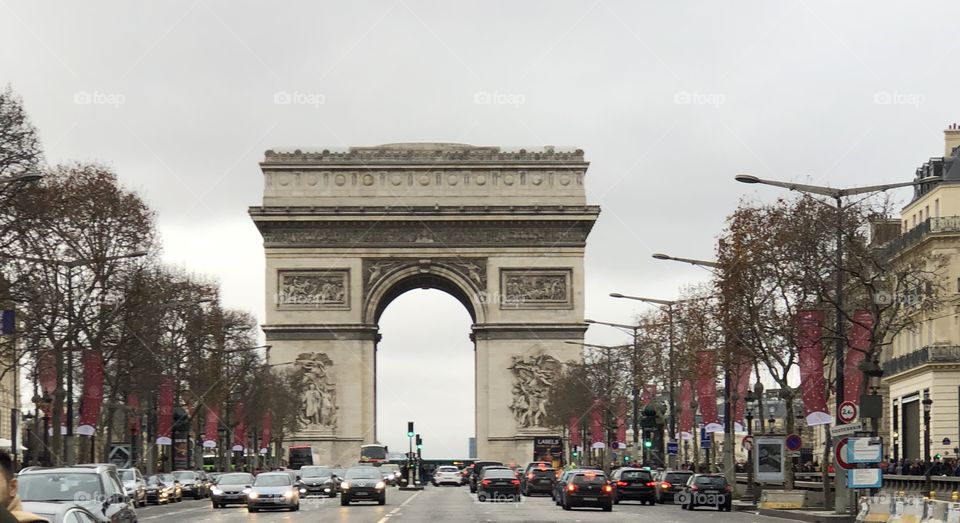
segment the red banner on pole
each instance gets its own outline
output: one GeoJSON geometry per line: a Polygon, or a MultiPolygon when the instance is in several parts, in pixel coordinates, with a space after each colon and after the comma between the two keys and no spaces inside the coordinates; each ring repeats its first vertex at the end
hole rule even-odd
{"type": "Polygon", "coordinates": [[[82,357],[83,377],[82,398],[79,424],[76,432],[81,435],[91,436],[95,433],[101,410],[103,399],[103,386],[104,376],[102,356],[99,350],[85,350],[82,357]]]}
{"type": "Polygon", "coordinates": [[[242,451],[246,449],[246,425],[244,421],[245,412],[243,402],[239,402],[235,405],[234,412],[234,421],[236,424],[234,429],[232,450],[237,451],[242,451]]]}
{"type": "Polygon", "coordinates": [[[581,431],[578,417],[572,415],[569,420],[568,428],[570,435],[570,443],[571,447],[577,447],[582,445],[581,431]]]}
{"type": "Polygon", "coordinates": [[[594,445],[599,444],[603,444],[605,439],[603,434],[602,411],[602,404],[599,399],[595,399],[592,406],[591,413],[592,418],[591,433],[592,442],[594,445]]]}
{"type": "Polygon", "coordinates": [[[682,439],[687,440],[693,439],[693,427],[695,414],[690,405],[693,398],[693,386],[691,380],[683,380],[680,390],[680,397],[679,408],[680,412],[679,421],[679,427],[682,439]]]}
{"type": "Polygon", "coordinates": [[[272,422],[272,412],[268,410],[264,412],[262,423],[262,428],[259,453],[264,454],[268,453],[271,438],[272,422]]]}
{"type": "Polygon", "coordinates": [[[716,351],[705,350],[697,352],[697,392],[699,408],[704,426],[704,430],[709,433],[723,431],[723,426],[719,423],[716,399],[716,355],[716,351]]]}
{"type": "Polygon", "coordinates": [[[656,384],[645,384],[642,394],[641,401],[641,405],[648,405],[656,399],[657,391],[656,384]]]}
{"type": "Polygon", "coordinates": [[[127,423],[129,432],[134,435],[138,435],[141,431],[140,414],[140,402],[138,393],[134,392],[130,392],[127,397],[127,423]]]}
{"type": "Polygon", "coordinates": [[[745,423],[746,396],[749,390],[749,382],[753,365],[753,363],[748,357],[742,357],[740,363],[735,366],[731,375],[732,382],[732,388],[736,391],[737,397],[734,407],[734,428],[735,432],[741,432],[745,431],[745,423]]]}
{"type": "Polygon", "coordinates": [[[801,394],[807,425],[813,426],[831,423],[832,419],[827,410],[822,344],[822,324],[824,317],[824,312],[815,310],[802,310],[797,313],[800,376],[801,382],[801,394]]]}
{"type": "Polygon", "coordinates": [[[157,418],[157,434],[156,443],[162,445],[172,445],[172,440],[174,387],[173,377],[168,376],[162,376],[158,393],[157,418]]]}
{"type": "Polygon", "coordinates": [[[870,350],[872,330],[874,325],[874,319],[872,313],[867,310],[856,310],[853,316],[853,323],[850,329],[849,338],[849,348],[846,354],[844,368],[844,400],[851,401],[859,404],[860,398],[863,393],[863,382],[864,376],[859,367],[860,363],[865,359],[866,353],[870,350]]]}
{"type": "Polygon", "coordinates": [[[55,391],[58,384],[58,379],[55,353],[51,350],[40,350],[37,360],[37,375],[43,400],[47,402],[44,411],[49,416],[53,415],[52,405],[55,391]]]}
{"type": "Polygon", "coordinates": [[[621,399],[618,405],[617,416],[617,422],[616,441],[619,443],[618,448],[622,445],[624,449],[626,446],[626,438],[627,426],[626,422],[627,408],[627,403],[625,399],[621,399]]]}
{"type": "Polygon", "coordinates": [[[213,448],[217,447],[220,423],[219,412],[219,405],[215,405],[206,407],[206,416],[203,446],[205,448],[213,448]]]}

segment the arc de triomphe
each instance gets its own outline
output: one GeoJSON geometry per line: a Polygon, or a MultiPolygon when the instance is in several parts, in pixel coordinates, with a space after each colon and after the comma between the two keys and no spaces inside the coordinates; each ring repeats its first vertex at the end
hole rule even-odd
{"type": "MultiPolygon", "coordinates": [[[[418,143],[349,148],[345,151],[267,151],[261,166],[264,177],[263,204],[248,211],[262,235],[266,259],[266,321],[264,328],[273,363],[289,362],[305,371],[310,385],[301,407],[305,428],[287,444],[312,444],[322,463],[353,463],[359,456],[359,445],[375,442],[377,430],[405,431],[405,427],[375,427],[376,355],[379,315],[396,296],[415,288],[439,288],[460,300],[471,316],[475,351],[477,452],[480,458],[522,462],[531,459],[534,436],[557,434],[542,419],[548,385],[566,361],[579,359],[580,347],[563,341],[583,339],[583,257],[587,237],[599,213],[599,207],[586,205],[584,181],[588,165],[581,150],[544,149],[508,151],[495,147],[454,144],[418,143]]],[[[443,368],[440,361],[423,365],[427,371],[443,368]]]]}

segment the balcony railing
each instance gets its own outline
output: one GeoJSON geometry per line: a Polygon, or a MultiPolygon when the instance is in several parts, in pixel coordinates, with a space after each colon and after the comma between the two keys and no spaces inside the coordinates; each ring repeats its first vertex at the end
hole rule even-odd
{"type": "Polygon", "coordinates": [[[882,254],[887,257],[896,255],[898,252],[923,239],[927,234],[936,233],[960,232],[960,216],[949,216],[945,217],[928,218],[902,235],[882,246],[881,249],[882,254]]]}
{"type": "Polygon", "coordinates": [[[950,345],[951,346],[944,345],[938,346],[926,346],[918,350],[893,359],[883,363],[884,376],[888,377],[930,363],[960,363],[960,346],[950,345]]]}

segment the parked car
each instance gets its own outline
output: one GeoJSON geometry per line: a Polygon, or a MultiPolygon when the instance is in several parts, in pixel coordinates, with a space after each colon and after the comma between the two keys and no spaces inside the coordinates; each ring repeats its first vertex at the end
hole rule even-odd
{"type": "Polygon", "coordinates": [[[714,506],[720,511],[730,511],[732,507],[732,489],[722,474],[694,474],[688,480],[682,492],[677,495],[677,501],[681,504],[681,508],[688,510],[693,510],[698,506],[714,506]]]}
{"type": "Polygon", "coordinates": [[[146,498],[149,503],[159,504],[166,504],[170,502],[173,492],[173,485],[168,485],[157,475],[152,475],[145,478],[146,490],[146,498]]]}
{"type": "Polygon", "coordinates": [[[257,512],[262,509],[278,509],[283,508],[293,511],[299,511],[300,489],[288,472],[265,472],[257,475],[248,493],[247,500],[248,512],[257,512]]]}
{"type": "Polygon", "coordinates": [[[461,486],[461,472],[456,466],[448,465],[442,465],[437,468],[432,478],[432,482],[435,486],[449,484],[456,486],[461,486]]]}
{"type": "Polygon", "coordinates": [[[401,476],[400,468],[398,464],[390,463],[385,463],[380,466],[382,476],[384,480],[388,485],[395,486],[398,484],[401,476]]]}
{"type": "Polygon", "coordinates": [[[46,502],[24,502],[22,505],[24,511],[32,513],[46,520],[50,523],[97,523],[100,521],[98,517],[88,510],[80,506],[70,503],[46,502]]]}
{"type": "Polygon", "coordinates": [[[469,479],[470,492],[474,494],[477,490],[477,482],[480,475],[485,467],[496,466],[494,467],[504,468],[503,463],[498,461],[478,461],[474,463],[469,479]]]}
{"type": "Polygon", "coordinates": [[[173,471],[172,474],[181,485],[181,492],[183,496],[189,496],[195,499],[200,499],[207,496],[206,486],[197,472],[185,470],[173,471]]]}
{"type": "Polygon", "coordinates": [[[490,498],[496,501],[520,501],[520,482],[515,476],[515,472],[509,468],[503,467],[485,467],[479,478],[477,489],[477,497],[478,501],[483,502],[490,498]]]}
{"type": "Polygon", "coordinates": [[[242,473],[224,473],[219,476],[215,485],[211,490],[211,499],[213,508],[215,509],[227,506],[229,504],[240,504],[245,505],[247,502],[247,489],[251,488],[254,481],[253,474],[242,473]]]}
{"type": "Polygon", "coordinates": [[[340,480],[334,473],[334,469],[324,466],[304,466],[300,468],[301,481],[301,487],[305,490],[304,495],[324,495],[328,497],[335,497],[339,492],[339,484],[340,480]]]}
{"type": "Polygon", "coordinates": [[[535,492],[545,493],[549,493],[553,490],[553,485],[556,479],[556,471],[551,465],[544,462],[538,462],[529,464],[520,480],[520,485],[523,495],[528,496],[535,492]]]}
{"type": "Polygon", "coordinates": [[[667,470],[658,472],[653,479],[657,482],[656,488],[657,496],[657,502],[661,503],[670,502],[674,502],[676,494],[683,491],[684,486],[693,474],[693,471],[681,470],[667,470]]]}
{"type": "Polygon", "coordinates": [[[119,473],[127,496],[131,498],[136,506],[142,507],[147,504],[146,485],[144,478],[138,469],[134,468],[129,468],[125,469],[119,469],[119,473]]]}
{"type": "Polygon", "coordinates": [[[341,483],[341,505],[348,505],[353,501],[377,501],[379,505],[384,505],[386,500],[385,493],[386,485],[379,470],[375,467],[358,466],[347,469],[341,483]]]}
{"type": "Polygon", "coordinates": [[[86,509],[102,523],[136,523],[137,517],[133,502],[127,496],[114,468],[102,466],[38,469],[22,472],[18,476],[18,494],[23,502],[72,502],[86,509]]]}
{"type": "Polygon", "coordinates": [[[602,471],[590,470],[578,470],[569,476],[565,486],[561,506],[565,511],[575,507],[587,506],[600,507],[604,511],[612,511],[612,505],[613,487],[608,483],[607,478],[602,471]]]}
{"type": "Polygon", "coordinates": [[[168,473],[158,475],[165,484],[171,485],[172,489],[170,500],[176,502],[183,502],[183,492],[181,484],[172,473],[168,473]]]}
{"type": "Polygon", "coordinates": [[[657,493],[657,484],[654,480],[652,473],[646,469],[624,467],[615,470],[611,475],[610,481],[613,486],[613,503],[618,505],[621,501],[632,500],[639,501],[643,504],[655,505],[657,493]]]}

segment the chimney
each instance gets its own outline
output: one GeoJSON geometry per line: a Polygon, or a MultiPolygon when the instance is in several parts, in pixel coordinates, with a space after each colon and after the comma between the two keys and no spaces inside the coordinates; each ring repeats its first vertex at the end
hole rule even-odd
{"type": "Polygon", "coordinates": [[[954,123],[944,130],[945,142],[945,157],[949,157],[953,155],[953,150],[960,146],[960,124],[954,123]]]}

